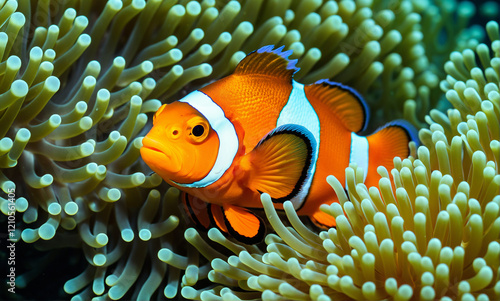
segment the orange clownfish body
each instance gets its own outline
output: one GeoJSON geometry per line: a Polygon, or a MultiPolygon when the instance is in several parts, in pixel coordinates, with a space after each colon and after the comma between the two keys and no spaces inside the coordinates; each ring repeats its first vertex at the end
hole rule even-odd
{"type": "Polygon", "coordinates": [[[403,121],[393,122],[367,137],[355,134],[365,129],[368,119],[368,108],[357,92],[343,85],[325,80],[309,85],[303,85],[293,80],[293,75],[297,70],[294,62],[287,59],[291,51],[282,52],[282,47],[273,51],[273,46],[266,46],[247,55],[238,65],[233,74],[193,92],[178,101],[161,107],[155,115],[152,129],[144,139],[141,154],[145,162],[159,175],[171,185],[187,193],[183,200],[188,215],[198,224],[206,228],[215,226],[243,242],[252,243],[262,239],[266,231],[263,222],[247,208],[261,208],[260,195],[265,192],[270,195],[277,209],[281,209],[284,201],[290,200],[299,214],[309,216],[316,224],[328,227],[335,226],[335,219],[319,210],[320,205],[337,201],[334,193],[326,181],[327,176],[333,174],[341,183],[345,182],[344,170],[352,161],[365,170],[365,185],[370,186],[377,185],[379,177],[375,169],[380,165],[390,168],[395,156],[405,157],[409,155],[408,144],[410,140],[417,140],[414,129],[403,121]]]}

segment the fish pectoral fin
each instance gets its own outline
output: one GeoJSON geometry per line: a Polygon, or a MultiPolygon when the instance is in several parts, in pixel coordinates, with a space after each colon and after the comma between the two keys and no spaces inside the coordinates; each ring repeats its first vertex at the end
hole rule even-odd
{"type": "Polygon", "coordinates": [[[181,197],[184,209],[186,213],[193,222],[200,228],[207,230],[211,227],[211,222],[209,217],[208,206],[209,204],[206,202],[185,192],[182,192],[181,197]]]}
{"type": "Polygon", "coordinates": [[[334,217],[322,211],[318,208],[318,210],[310,216],[311,221],[319,228],[322,229],[328,229],[336,226],[336,222],[334,217]]]}
{"type": "Polygon", "coordinates": [[[301,187],[309,174],[316,142],[311,133],[305,128],[299,125],[291,124],[278,127],[265,136],[253,150],[247,155],[250,167],[245,169],[249,173],[248,182],[248,187],[261,193],[268,193],[272,198],[274,202],[283,202],[292,198],[299,193],[301,187]]]}
{"type": "Polygon", "coordinates": [[[260,242],[264,238],[265,232],[265,225],[262,219],[249,210],[238,206],[224,204],[223,207],[223,215],[225,224],[230,235],[237,239],[239,241],[248,244],[254,244],[260,242]]]}

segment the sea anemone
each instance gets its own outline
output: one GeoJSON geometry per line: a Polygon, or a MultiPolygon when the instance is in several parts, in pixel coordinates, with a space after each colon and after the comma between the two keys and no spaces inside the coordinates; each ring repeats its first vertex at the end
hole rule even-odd
{"type": "MultiPolygon", "coordinates": [[[[486,28],[495,58],[490,57],[489,47],[479,42],[485,31],[466,27],[475,10],[471,2],[435,3],[408,0],[394,1],[242,1],[163,1],[159,0],[59,1],[6,1],[0,3],[0,186],[5,195],[0,196],[0,209],[6,216],[15,214],[16,230],[9,233],[18,246],[35,246],[37,250],[48,251],[42,260],[18,258],[16,288],[31,286],[57,259],[62,248],[72,248],[83,254],[84,266],[68,259],[68,277],[63,290],[75,300],[172,298],[180,296],[191,299],[278,299],[373,298],[419,296],[425,298],[471,294],[499,299],[498,264],[499,221],[498,217],[499,105],[498,71],[500,46],[498,25],[492,21],[486,28]],[[297,80],[306,84],[325,77],[354,87],[364,95],[373,110],[372,129],[389,120],[404,117],[418,127],[430,127],[419,132],[423,145],[408,159],[396,160],[391,175],[382,169],[379,188],[365,188],[360,179],[363,171],[353,166],[347,169],[348,197],[333,178],[328,179],[341,202],[324,209],[337,218],[338,227],[319,234],[301,222],[287,204],[284,208],[291,227],[285,227],[264,194],[264,210],[276,234],[267,235],[265,245],[243,246],[213,229],[206,235],[193,229],[178,207],[178,191],[169,187],[139,159],[139,149],[151,115],[163,103],[173,101],[186,93],[230,73],[247,53],[267,44],[284,45],[298,60],[297,80]],[[438,88],[445,92],[449,103],[456,107],[445,114],[434,109],[448,106],[438,88]],[[459,278],[447,277],[462,263],[459,278]],[[23,273],[23,262],[34,267],[23,273]],[[477,68],[473,47],[482,66],[477,68]],[[442,230],[456,226],[458,233],[442,230]]],[[[38,297],[31,292],[22,290],[30,298],[38,297]]]]}
{"type": "MultiPolygon", "coordinates": [[[[285,227],[273,206],[270,196],[264,193],[261,199],[268,219],[276,233],[266,236],[266,251],[256,252],[236,248],[215,229],[209,231],[209,238],[235,253],[231,257],[213,259],[209,279],[222,285],[209,290],[198,291],[187,287],[182,290],[184,297],[205,300],[228,300],[256,298],[261,297],[266,300],[333,300],[337,299],[376,300],[388,299],[403,300],[467,299],[496,300],[500,298],[500,102],[499,76],[500,56],[500,38],[498,23],[490,21],[486,28],[492,42],[493,58],[487,45],[478,44],[475,51],[470,49],[452,53],[445,67],[448,76],[440,85],[453,107],[445,114],[433,109],[427,119],[430,129],[422,129],[419,134],[423,144],[407,159],[394,158],[394,167],[390,172],[381,167],[377,170],[381,177],[378,187],[366,187],[363,183],[363,170],[352,165],[346,169],[347,195],[342,184],[332,175],[327,180],[341,201],[321,209],[336,218],[337,227],[315,234],[299,220],[290,202],[285,202],[284,208],[291,227],[285,227]],[[238,291],[233,288],[238,287],[246,291],[258,291],[259,295],[238,291]],[[476,64],[476,54],[481,64],[476,64]]],[[[195,230],[187,230],[187,236],[195,230]]]]}

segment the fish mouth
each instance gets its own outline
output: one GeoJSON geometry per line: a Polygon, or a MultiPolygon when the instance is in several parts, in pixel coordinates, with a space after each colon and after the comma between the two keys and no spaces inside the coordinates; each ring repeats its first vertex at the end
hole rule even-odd
{"type": "Polygon", "coordinates": [[[160,175],[165,179],[172,179],[173,174],[177,173],[181,169],[182,165],[175,151],[164,145],[158,141],[152,138],[146,136],[143,140],[143,145],[140,149],[141,156],[144,161],[149,167],[160,175]]]}
{"type": "Polygon", "coordinates": [[[166,155],[163,151],[157,148],[153,147],[144,146],[143,148],[147,149],[148,150],[164,154],[165,155],[166,155]]]}
{"type": "Polygon", "coordinates": [[[155,148],[146,147],[142,147],[140,151],[143,158],[146,162],[150,162],[150,161],[155,159],[160,162],[162,161],[165,162],[165,161],[170,159],[170,157],[160,150],[155,148]]]}
{"type": "Polygon", "coordinates": [[[156,155],[160,155],[160,154],[166,157],[168,158],[166,159],[171,159],[171,156],[164,151],[160,143],[148,137],[144,137],[146,138],[143,138],[143,145],[141,149],[141,152],[145,151],[152,152],[156,155]]]}

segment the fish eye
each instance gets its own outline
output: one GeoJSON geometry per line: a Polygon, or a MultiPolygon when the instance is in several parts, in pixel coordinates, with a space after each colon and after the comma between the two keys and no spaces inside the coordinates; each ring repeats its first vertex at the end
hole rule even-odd
{"type": "Polygon", "coordinates": [[[210,127],[207,121],[203,118],[199,116],[195,116],[186,122],[186,132],[189,140],[193,143],[200,143],[204,141],[208,136],[209,135],[210,127]]]}
{"type": "Polygon", "coordinates": [[[192,130],[192,134],[197,137],[199,137],[203,135],[205,130],[203,126],[204,125],[196,125],[192,130]]]}

